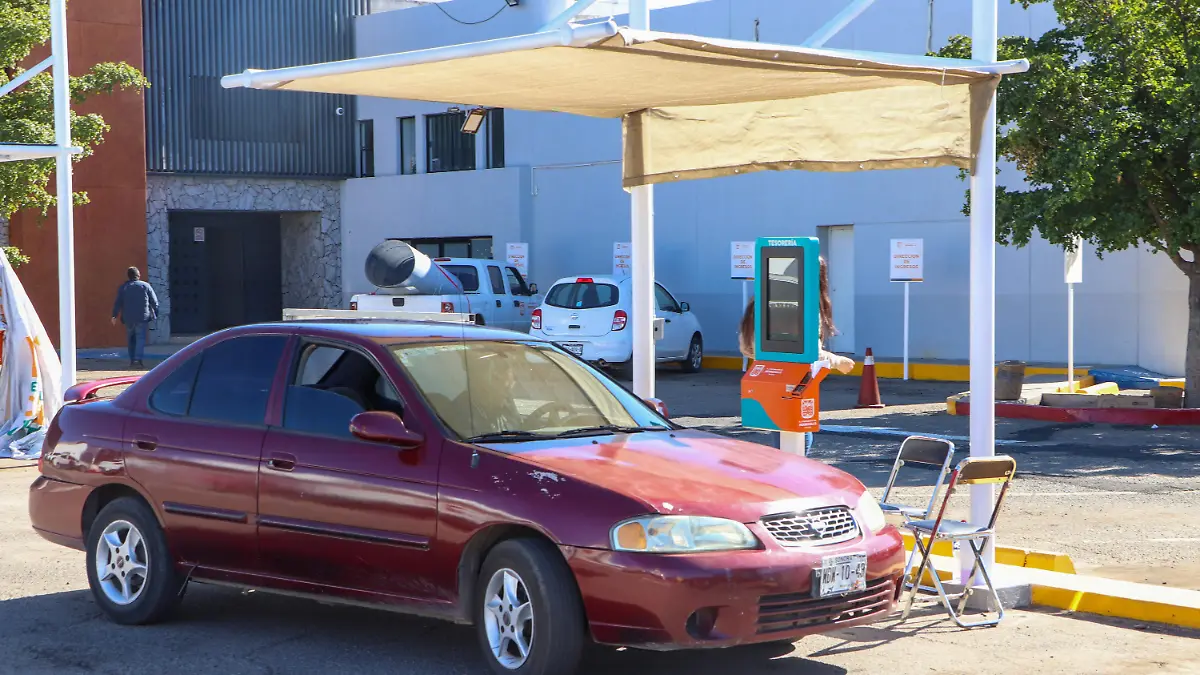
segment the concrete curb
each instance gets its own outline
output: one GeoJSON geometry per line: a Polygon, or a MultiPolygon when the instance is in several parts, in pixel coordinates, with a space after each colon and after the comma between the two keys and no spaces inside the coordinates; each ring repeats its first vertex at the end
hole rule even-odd
{"type": "MultiPolygon", "coordinates": [[[[1077,574],[1072,572],[1051,570],[1044,567],[1048,562],[1044,554],[1036,555],[1023,566],[1004,564],[1001,560],[1001,549],[997,548],[997,568],[994,578],[1015,581],[1020,588],[1011,597],[1023,597],[1032,605],[1075,612],[1200,630],[1200,591],[1113,580],[1077,574]]],[[[943,582],[953,583],[957,563],[954,558],[940,553],[949,553],[948,547],[941,547],[939,542],[931,559],[934,569],[943,582]]],[[[922,582],[925,586],[931,583],[930,572],[926,572],[922,582]]],[[[1005,598],[1005,606],[1015,608],[1022,606],[1019,602],[1012,604],[1005,598]]]]}
{"type": "MultiPolygon", "coordinates": [[[[1013,567],[1042,570],[1066,574],[1076,574],[1076,569],[1071,558],[1066,554],[1054,552],[1045,552],[1013,547],[995,546],[996,561],[1001,564],[1013,567]]],[[[951,543],[947,541],[939,541],[934,544],[933,555],[950,558],[954,555],[951,543]]],[[[902,532],[906,551],[912,551],[914,544],[912,535],[906,532],[902,532]]]]}
{"type": "MultiPolygon", "coordinates": [[[[968,364],[917,362],[910,361],[909,380],[968,382],[970,369],[968,364]]],[[[716,370],[731,370],[740,371],[742,367],[741,357],[723,356],[705,356],[703,363],[704,367],[716,370]]],[[[885,379],[903,379],[903,364],[899,362],[884,362],[875,360],[876,376],[885,379]]],[[[1028,366],[1025,371],[1027,376],[1046,375],[1066,376],[1067,370],[1065,366],[1028,366]]],[[[856,357],[856,366],[847,376],[861,376],[862,372],[861,358],[856,357]]],[[[1088,377],[1088,368],[1075,368],[1077,378],[1088,377]]],[[[843,376],[835,372],[831,375],[843,376]]]]}
{"type": "MultiPolygon", "coordinates": [[[[1032,420],[1061,423],[1108,424],[1140,426],[1200,425],[1200,408],[1058,408],[1048,406],[998,402],[994,405],[996,418],[1032,420]]],[[[970,406],[967,392],[947,398],[947,411],[949,415],[970,416],[970,406]]]]}

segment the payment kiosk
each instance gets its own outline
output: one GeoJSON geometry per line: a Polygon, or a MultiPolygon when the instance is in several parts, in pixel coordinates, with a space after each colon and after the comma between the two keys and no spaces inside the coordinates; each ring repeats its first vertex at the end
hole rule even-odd
{"type": "Polygon", "coordinates": [[[819,431],[819,384],[829,372],[829,362],[820,360],[819,337],[819,241],[815,238],[759,238],[756,243],[755,258],[756,300],[755,305],[755,358],[743,377],[741,385],[741,410],[743,427],[781,432],[781,450],[804,455],[804,433],[819,431]]]}

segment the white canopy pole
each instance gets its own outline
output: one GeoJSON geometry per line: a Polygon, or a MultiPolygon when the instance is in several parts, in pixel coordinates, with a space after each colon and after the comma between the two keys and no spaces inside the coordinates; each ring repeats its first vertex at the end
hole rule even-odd
{"type": "MultiPolygon", "coordinates": [[[[654,197],[652,184],[631,188],[633,315],[633,342],[632,363],[634,392],[638,397],[646,398],[655,397],[655,345],[653,335],[653,323],[655,315],[654,278],[654,197]]],[[[649,0],[630,0],[630,26],[635,29],[650,30],[649,0]]]]}
{"type": "MultiPolygon", "coordinates": [[[[976,166],[970,185],[970,416],[970,453],[972,457],[990,457],[995,455],[995,332],[995,239],[996,143],[996,101],[994,93],[983,124],[976,166]]],[[[972,59],[993,64],[997,58],[997,0],[973,0],[972,17],[972,59]]],[[[991,517],[995,487],[988,484],[971,485],[971,523],[984,526],[991,517]]],[[[989,543],[984,557],[986,567],[989,573],[994,562],[994,548],[989,543]]],[[[964,573],[971,568],[963,556],[964,573]]]]}
{"type": "Polygon", "coordinates": [[[56,166],[58,242],[60,348],[63,392],[76,383],[75,271],[74,266],[73,191],[72,181],[69,76],[67,52],[67,25],[65,0],[50,0],[51,50],[53,58],[53,86],[54,120],[57,147],[56,166]]]}

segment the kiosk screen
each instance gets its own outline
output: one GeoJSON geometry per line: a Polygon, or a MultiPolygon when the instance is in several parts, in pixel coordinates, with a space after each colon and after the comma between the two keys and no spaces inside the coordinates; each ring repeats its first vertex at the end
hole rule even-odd
{"type": "Polygon", "coordinates": [[[775,247],[762,249],[760,269],[765,271],[760,282],[760,297],[765,299],[760,316],[763,346],[765,350],[791,353],[803,351],[805,343],[804,250],[799,247],[775,247]]]}

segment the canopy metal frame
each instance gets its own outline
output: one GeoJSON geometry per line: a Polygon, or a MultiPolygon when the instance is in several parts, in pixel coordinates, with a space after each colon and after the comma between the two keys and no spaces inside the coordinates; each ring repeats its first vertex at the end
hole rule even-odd
{"type": "Polygon", "coordinates": [[[53,77],[53,114],[55,141],[54,145],[0,144],[0,162],[55,158],[56,193],[59,198],[57,213],[59,304],[59,319],[60,331],[59,350],[62,367],[62,386],[64,392],[75,384],[77,379],[77,345],[76,341],[74,223],[72,156],[82,152],[81,148],[73,146],[71,139],[66,0],[49,0],[51,34],[50,56],[0,87],[0,96],[9,94],[43,71],[51,68],[53,77]]]}
{"type": "MultiPolygon", "coordinates": [[[[973,457],[994,457],[995,269],[996,102],[994,92],[988,97],[971,178],[970,251],[970,381],[972,396],[970,427],[970,452],[973,457]]],[[[559,46],[586,46],[614,34],[613,22],[572,22],[596,0],[578,0],[535,33],[480,42],[267,71],[252,70],[223,77],[224,87],[276,88],[300,78],[345,75],[377,69],[442,62],[456,59],[559,46]]],[[[874,0],[853,0],[804,42],[800,49],[842,58],[861,58],[898,65],[945,70],[955,68],[996,75],[1023,72],[1029,68],[1026,61],[997,62],[998,0],[972,0],[972,59],[961,60],[902,54],[884,54],[860,51],[824,49],[823,45],[870,7],[874,0]]],[[[633,351],[634,392],[645,399],[655,396],[653,323],[654,311],[654,193],[652,184],[630,186],[634,328],[633,351]]],[[[972,486],[971,521],[985,523],[993,500],[992,485],[972,486]]],[[[630,0],[629,24],[632,30],[650,31],[650,0],[630,0]]],[[[983,556],[990,569],[995,559],[990,546],[983,556]]]]}

